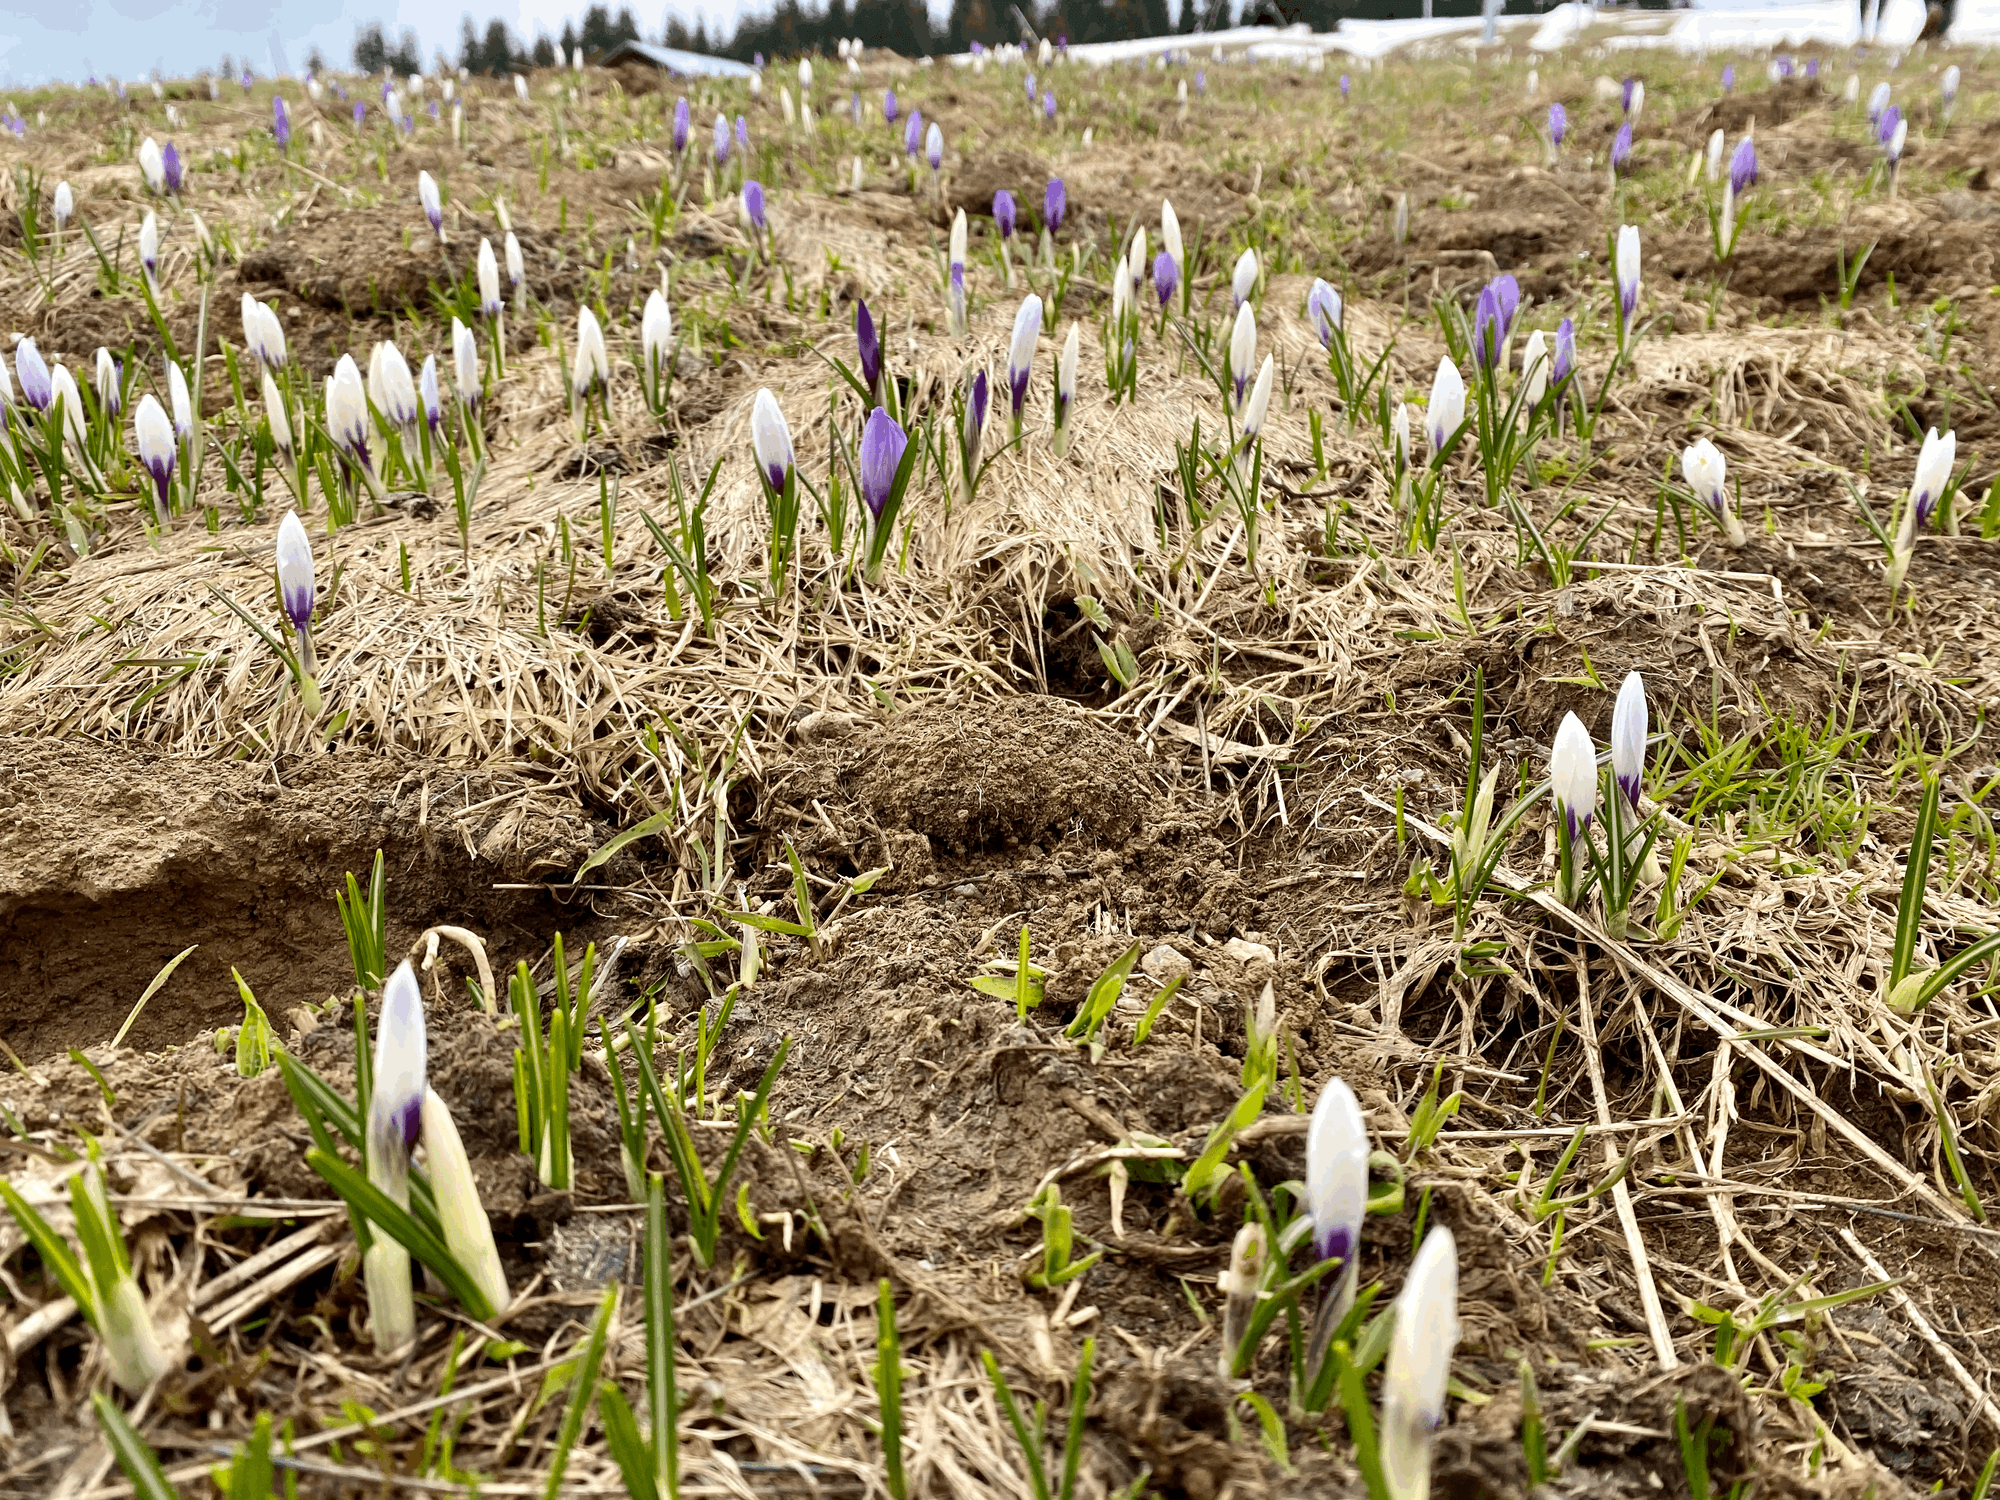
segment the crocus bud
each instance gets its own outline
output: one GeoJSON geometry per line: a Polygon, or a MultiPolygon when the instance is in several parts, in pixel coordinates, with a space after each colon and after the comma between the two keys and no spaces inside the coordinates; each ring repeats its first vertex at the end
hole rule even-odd
{"type": "Polygon", "coordinates": [[[1346,1262],[1356,1254],[1366,1209],[1369,1143],[1364,1118],[1351,1088],[1339,1078],[1331,1078],[1322,1089],[1308,1127],[1306,1154],[1306,1204],[1312,1227],[1316,1258],[1346,1262]]]}
{"type": "Polygon", "coordinates": [[[1233,1241],[1228,1268],[1218,1280],[1225,1297],[1223,1335],[1219,1358],[1220,1371],[1225,1381],[1231,1377],[1239,1348],[1247,1335],[1263,1281],[1266,1260],[1267,1242],[1262,1224],[1254,1220],[1241,1227],[1233,1241]]]}
{"type": "Polygon", "coordinates": [[[761,237],[767,226],[764,189],[759,181],[749,178],[743,184],[740,197],[743,214],[753,231],[761,237]]]}
{"type": "Polygon", "coordinates": [[[1636,226],[1627,225],[1620,227],[1616,241],[1615,272],[1620,306],[1624,322],[1628,328],[1637,309],[1640,290],[1641,270],[1641,257],[1639,232],[1636,226]]]}
{"type": "Polygon", "coordinates": [[[1726,64],[1722,71],[1720,80],[1722,92],[1726,95],[1732,91],[1735,80],[1735,70],[1732,64],[1726,64]]]}
{"type": "MultiPolygon", "coordinates": [[[[750,144],[747,120],[740,112],[735,118],[734,133],[735,145],[739,153],[744,155],[746,162],[750,144]]],[[[808,124],[810,129],[810,117],[808,117],[808,124]]]]}
{"type": "Polygon", "coordinates": [[[1057,360],[1055,370],[1055,403],[1053,419],[1053,447],[1058,457],[1065,456],[1068,450],[1076,391],[1076,377],[1080,346],[1079,325],[1073,320],[1057,360]]]}
{"type": "Polygon", "coordinates": [[[427,354],[421,369],[418,382],[418,393],[426,424],[433,435],[437,433],[443,415],[440,387],[435,355],[427,354]]]}
{"type": "Polygon", "coordinates": [[[302,634],[309,629],[315,607],[315,582],[313,557],[307,534],[296,513],[289,511],[280,526],[276,546],[276,568],[281,606],[292,629],[302,634]]]}
{"type": "Polygon", "coordinates": [[[863,383],[867,387],[871,400],[878,397],[882,371],[882,347],[873,321],[865,302],[858,299],[856,304],[855,327],[859,365],[863,383]]]}
{"type": "Polygon", "coordinates": [[[1164,309],[1173,297],[1178,281],[1178,264],[1169,251],[1163,250],[1155,258],[1153,265],[1153,282],[1159,305],[1164,309]]]}
{"type": "Polygon", "coordinates": [[[1480,291],[1476,302],[1473,329],[1472,351],[1475,367],[1491,372],[1498,362],[1503,335],[1501,327],[1502,318],[1498,296],[1494,286],[1490,283],[1480,291]]]}
{"type": "Polygon", "coordinates": [[[461,403],[469,409],[477,409],[481,399],[478,351],[476,339],[470,328],[454,316],[452,328],[455,382],[461,403]]]}
{"type": "Polygon", "coordinates": [[[1522,365],[1526,405],[1531,409],[1539,405],[1546,395],[1549,382],[1549,361],[1546,336],[1540,329],[1532,331],[1524,344],[1522,365]]]}
{"type": "Polygon", "coordinates": [[[934,173],[941,168],[944,150],[944,143],[941,127],[933,121],[928,127],[925,138],[925,154],[927,162],[934,173]]]}
{"type": "Polygon", "coordinates": [[[122,412],[122,374],[119,364],[106,347],[100,346],[96,353],[94,375],[95,389],[101,411],[107,420],[115,421],[122,412]]]}
{"type": "Polygon", "coordinates": [[[1231,383],[1234,404],[1240,412],[1256,353],[1257,333],[1253,306],[1245,300],[1238,303],[1228,351],[1228,373],[1231,383]]]}
{"type": "Polygon", "coordinates": [[[79,389],[71,372],[58,362],[51,372],[52,405],[61,407],[64,438],[68,444],[80,450],[85,449],[87,437],[84,422],[84,408],[79,389]]]}
{"type": "Polygon", "coordinates": [[[1568,712],[1561,722],[1552,747],[1550,774],[1556,803],[1565,820],[1570,838],[1574,839],[1595,815],[1598,784],[1595,761],[1595,746],[1587,730],[1574,712],[1568,712]]]}
{"type": "Polygon", "coordinates": [[[1928,525],[1951,479],[1955,461],[1955,432],[1948,432],[1941,437],[1933,426],[1927,433],[1921,448],[1910,496],[1908,509],[1918,528],[1928,525]]]}
{"type": "Polygon", "coordinates": [[[649,392],[654,394],[656,405],[660,374],[669,367],[672,357],[672,317],[666,298],[657,287],[649,293],[642,317],[641,332],[642,364],[649,392]]]}
{"type": "Polygon", "coordinates": [[[292,436],[289,417],[284,401],[269,371],[261,371],[261,395],[269,429],[275,449],[289,461],[292,451],[292,436]]]}
{"type": "Polygon", "coordinates": [[[1628,673],[1622,684],[1615,704],[1611,735],[1612,767],[1616,784],[1634,810],[1639,806],[1648,728],[1648,708],[1641,674],[1635,670],[1628,673]]]}
{"type": "Polygon", "coordinates": [[[329,435],[346,456],[360,468],[373,484],[375,465],[370,443],[371,425],[366,392],[360,372],[351,355],[342,354],[327,384],[326,397],[326,418],[329,435]]]}
{"type": "Polygon", "coordinates": [[[1248,302],[1255,289],[1259,272],[1258,260],[1254,249],[1246,248],[1236,262],[1232,273],[1231,288],[1235,306],[1239,308],[1248,302]]]}
{"type": "Polygon", "coordinates": [[[46,415],[53,403],[53,384],[50,370],[33,338],[22,338],[17,345],[15,353],[15,369],[20,385],[23,400],[40,414],[46,415]]]}
{"type": "Polygon", "coordinates": [[[729,122],[723,114],[718,113],[715,118],[712,130],[712,141],[715,166],[719,169],[726,164],[730,150],[731,136],[729,122]]]}
{"type": "Polygon", "coordinates": [[[1731,547],[1741,547],[1744,541],[1743,527],[1730,507],[1726,485],[1726,463],[1723,454],[1705,436],[1685,449],[1682,456],[1682,476],[1699,502],[1707,509],[1724,532],[1731,547]]]}
{"type": "Polygon", "coordinates": [[[1891,90],[1887,80],[1877,83],[1870,93],[1867,106],[1868,118],[1872,124],[1878,124],[1889,105],[1891,90]]]}
{"type": "Polygon", "coordinates": [[[1011,239],[1016,230],[1017,214],[1015,201],[1011,193],[1001,188],[994,195],[992,206],[992,216],[999,234],[1003,241],[1011,239]]]}
{"type": "Polygon", "coordinates": [[[1954,64],[1947,67],[1941,78],[1940,89],[1944,112],[1947,120],[1954,106],[1961,80],[1961,71],[1958,65],[1954,64]]]}
{"type": "Polygon", "coordinates": [[[165,191],[164,164],[160,146],[154,138],[147,136],[138,147],[137,158],[144,183],[149,192],[157,195],[165,191]]]}
{"type": "Polygon", "coordinates": [[[577,330],[576,352],[572,375],[572,394],[580,401],[605,386],[609,377],[608,359],[603,331],[595,313],[586,305],[579,308],[577,330]]]}
{"type": "Polygon", "coordinates": [[[1626,93],[1625,111],[1632,122],[1636,123],[1642,112],[1645,99],[1644,81],[1633,79],[1628,81],[1626,93]]]}
{"type": "Polygon", "coordinates": [[[767,388],[760,388],[753,403],[751,426],[753,449],[760,476],[771,493],[782,492],[792,477],[795,463],[793,444],[788,426],[775,397],[767,388]]]}
{"type": "Polygon", "coordinates": [[[907,119],[904,137],[904,142],[906,157],[914,158],[922,145],[924,125],[921,109],[913,109],[907,119]]]}
{"type": "Polygon", "coordinates": [[[529,102],[529,91],[526,77],[521,74],[515,74],[513,80],[514,89],[518,101],[524,103],[529,102]]]}
{"type": "MultiPolygon", "coordinates": [[[[409,1206],[408,1172],[410,1155],[420,1136],[426,1083],[427,1041],[421,995],[407,959],[386,983],[377,1029],[372,1088],[366,1125],[367,1170],[370,1181],[401,1208],[409,1206]]],[[[375,1343],[384,1354],[400,1351],[413,1341],[415,1332],[408,1251],[387,1232],[377,1232],[363,1262],[375,1343]]]]}
{"type": "Polygon", "coordinates": [[[186,379],[179,365],[170,361],[166,367],[167,380],[172,417],[177,439],[184,442],[193,436],[193,420],[190,394],[186,379]]]}
{"type": "Polygon", "coordinates": [[[153,478],[157,491],[156,518],[164,528],[170,512],[170,487],[177,463],[178,449],[171,423],[165,411],[154,396],[149,393],[141,397],[134,416],[134,437],[140,461],[153,478]]]}
{"type": "Polygon", "coordinates": [[[163,185],[167,194],[178,194],[181,189],[184,176],[183,160],[174,143],[170,140],[162,147],[161,158],[163,185]]]}
{"type": "Polygon", "coordinates": [[[1174,261],[1177,281],[1185,269],[1184,239],[1177,214],[1169,200],[1163,200],[1161,215],[1161,239],[1165,251],[1174,261]]]}
{"type": "Polygon", "coordinates": [[[885,124],[893,125],[898,117],[898,104],[896,95],[893,89],[885,89],[883,97],[882,111],[885,124]]]}
{"type": "Polygon", "coordinates": [[[1559,101],[1549,105],[1548,116],[1548,131],[1551,142],[1558,149],[1561,145],[1567,132],[1567,117],[1565,108],[1559,101]]]}
{"type": "Polygon", "coordinates": [[[427,170],[421,170],[418,179],[418,189],[421,207],[428,222],[442,244],[444,239],[442,202],[436,182],[427,170]]]}
{"type": "Polygon", "coordinates": [[[1908,130],[1908,121],[1900,116],[1897,106],[1892,105],[1885,114],[1883,124],[1889,127],[1884,144],[1885,154],[1892,168],[1898,164],[1905,148],[1908,130]]]}
{"type": "Polygon", "coordinates": [[[1731,158],[1729,170],[1729,185],[1734,196],[1740,199],[1747,188],[1755,183],[1758,177],[1757,160],[1753,138],[1745,136],[1739,142],[1731,158]]]}
{"type": "Polygon", "coordinates": [[[156,215],[149,209],[142,222],[139,235],[139,257],[148,281],[156,283],[159,254],[159,243],[160,233],[156,215]]]}
{"type": "Polygon", "coordinates": [[[1411,407],[1406,403],[1398,402],[1394,408],[1391,420],[1391,431],[1394,461],[1399,469],[1408,467],[1411,455],[1411,407]]]}
{"type": "Polygon", "coordinates": [[[1576,363],[1573,318],[1565,317],[1557,327],[1549,377],[1553,385],[1559,389],[1566,383],[1574,371],[1576,363]]]}
{"type": "Polygon", "coordinates": [[[1315,279],[1308,293],[1305,306],[1307,320],[1324,348],[1331,348],[1335,332],[1342,327],[1343,305],[1339,294],[1325,279],[1315,279]]]}
{"type": "Polygon", "coordinates": [[[510,230],[505,235],[503,246],[504,261],[511,286],[518,294],[524,283],[524,263],[521,248],[514,232],[510,230]]]}
{"type": "Polygon", "coordinates": [[[273,130],[275,142],[281,154],[287,152],[291,136],[291,131],[288,113],[284,98],[280,95],[273,95],[273,130]]]}
{"type": "Polygon", "coordinates": [[[477,281],[480,297],[482,315],[490,319],[497,318],[502,310],[498,265],[490,240],[482,236],[477,257],[477,281]]]}
{"type": "Polygon", "coordinates": [[[1405,1284],[1395,1303],[1395,1321],[1384,1372],[1379,1440],[1380,1461],[1388,1494],[1401,1500],[1429,1495],[1433,1436],[1444,1415],[1452,1355],[1458,1341],[1456,1250],[1451,1230],[1440,1224],[1430,1230],[1412,1262],[1405,1284]]]}
{"type": "Polygon", "coordinates": [[[1063,178],[1052,178],[1045,189],[1043,209],[1043,224],[1052,233],[1059,231],[1066,212],[1066,189],[1063,178]]]}
{"type": "MultiPolygon", "coordinates": [[[[420,1129],[440,1226],[448,1250],[485,1297],[491,1314],[504,1309],[511,1298],[492,1234],[490,1222],[482,1204],[462,1140],[447,1106],[435,1091],[426,1086],[420,1110],[420,1129]]],[[[468,1309],[478,1316],[481,1309],[468,1309]]]]}
{"type": "Polygon", "coordinates": [[[872,411],[864,427],[859,454],[859,479],[861,496],[870,514],[872,524],[879,523],[892,494],[894,482],[908,445],[908,433],[881,407],[877,405],[872,411]]]}
{"type": "Polygon", "coordinates": [[[1242,419],[1243,432],[1239,452],[1247,458],[1249,451],[1261,432],[1272,395],[1274,376],[1274,357],[1267,354],[1243,406],[1242,419]]]}
{"type": "Polygon", "coordinates": [[[1626,171],[1629,165],[1633,142],[1632,126],[1629,120],[1620,125],[1614,137],[1610,152],[1610,165],[1615,175],[1626,171]]]}
{"type": "Polygon", "coordinates": [[[1012,420],[1017,434],[1021,422],[1023,409],[1028,391],[1034,356],[1041,328],[1043,307],[1040,297],[1031,293],[1021,303],[1014,321],[1010,343],[1007,372],[1012,420]]]}
{"type": "Polygon", "coordinates": [[[685,96],[678,98],[674,111],[672,129],[672,149],[677,156],[685,154],[690,134],[691,119],[690,106],[685,96]]]}
{"type": "Polygon", "coordinates": [[[1432,463],[1441,461],[1445,446],[1458,431],[1465,418],[1466,390],[1462,376],[1448,355],[1441,359],[1435,375],[1425,416],[1425,431],[1432,463]]]}
{"type": "Polygon", "coordinates": [[[407,440],[412,439],[419,412],[416,390],[407,362],[392,340],[376,344],[371,358],[370,375],[370,393],[378,410],[389,422],[403,431],[407,440]]]}
{"type": "Polygon", "coordinates": [[[58,231],[65,227],[74,212],[74,198],[72,190],[68,182],[64,180],[58,183],[54,191],[52,204],[54,219],[58,231]]]}
{"type": "Polygon", "coordinates": [[[273,309],[245,292],[242,298],[242,320],[246,346],[263,369],[280,369],[285,365],[287,357],[286,341],[282,326],[273,309]]]}

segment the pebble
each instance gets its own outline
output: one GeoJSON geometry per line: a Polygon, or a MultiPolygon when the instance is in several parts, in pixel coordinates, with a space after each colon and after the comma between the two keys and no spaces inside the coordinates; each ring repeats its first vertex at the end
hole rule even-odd
{"type": "Polygon", "coordinates": [[[1143,956],[1140,962],[1142,969],[1146,975],[1162,986],[1178,978],[1184,978],[1192,973],[1192,962],[1171,945],[1161,944],[1143,956]]]}
{"type": "Polygon", "coordinates": [[[1223,944],[1223,952],[1229,957],[1245,965],[1255,962],[1275,965],[1275,953],[1269,946],[1239,938],[1232,938],[1223,944]]]}

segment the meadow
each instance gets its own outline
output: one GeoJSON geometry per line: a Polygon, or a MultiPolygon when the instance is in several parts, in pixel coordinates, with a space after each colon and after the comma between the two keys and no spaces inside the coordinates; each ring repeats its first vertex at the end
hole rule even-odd
{"type": "Polygon", "coordinates": [[[1688,58],[1623,47],[1614,17],[1556,53],[1439,42],[1370,61],[1252,61],[1211,48],[1101,68],[1044,47],[961,59],[779,58],[745,81],[584,66],[521,76],[116,81],[16,93],[0,134],[0,1042],[0,1490],[41,1495],[546,1494],[1027,1497],[1986,1495],[1996,1472],[2000,877],[1993,706],[2000,416],[2000,90],[1971,51],[1688,58]]]}

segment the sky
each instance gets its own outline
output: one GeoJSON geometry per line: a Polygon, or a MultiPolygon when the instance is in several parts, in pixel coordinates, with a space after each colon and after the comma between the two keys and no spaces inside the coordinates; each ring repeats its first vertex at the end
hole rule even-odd
{"type": "MultiPolygon", "coordinates": [[[[159,70],[163,76],[183,76],[218,66],[224,53],[249,61],[261,77],[281,69],[297,75],[315,45],[330,65],[347,66],[358,27],[379,20],[392,38],[407,27],[418,33],[428,63],[431,48],[442,48],[455,61],[461,24],[461,9],[427,0],[9,0],[0,6],[0,85],[15,87],[94,76],[139,79],[159,70]]],[[[590,0],[486,0],[472,9],[480,29],[497,14],[522,41],[532,41],[538,27],[558,35],[566,16],[580,17],[590,0]]],[[[743,0],[679,0],[677,8],[691,24],[704,12],[712,29],[733,20],[743,0]]],[[[639,0],[632,7],[642,30],[650,36],[664,28],[665,0],[639,0]]]]}

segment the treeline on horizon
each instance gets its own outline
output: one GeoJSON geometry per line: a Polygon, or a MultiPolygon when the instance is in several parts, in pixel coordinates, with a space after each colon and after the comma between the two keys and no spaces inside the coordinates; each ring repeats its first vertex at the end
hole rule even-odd
{"type": "MultiPolygon", "coordinates": [[[[542,32],[525,45],[497,18],[480,31],[470,16],[464,18],[457,66],[491,77],[559,64],[581,46],[587,60],[602,57],[624,41],[653,41],[678,49],[739,59],[833,53],[841,39],[858,38],[867,48],[911,57],[968,51],[973,43],[992,46],[1043,36],[1087,43],[1204,32],[1251,24],[1306,24],[1317,30],[1333,30],[1342,18],[1386,19],[1421,15],[1424,0],[1237,0],[1181,0],[1176,14],[1165,0],[953,0],[946,22],[939,26],[921,0],[826,0],[822,7],[782,0],[771,12],[743,16],[730,36],[711,35],[703,18],[691,29],[677,13],[668,12],[661,32],[643,35],[629,5],[614,14],[603,3],[590,6],[579,23],[567,20],[558,39],[542,32]]],[[[394,45],[377,23],[358,33],[352,61],[360,72],[423,70],[416,36],[407,29],[394,45]]],[[[1434,16],[1480,14],[1480,0],[1431,0],[1434,16]]],[[[1504,11],[1515,14],[1540,12],[1555,0],[1506,0],[1504,11]]],[[[1663,8],[1672,0],[1637,0],[1647,8],[1663,8]]]]}

